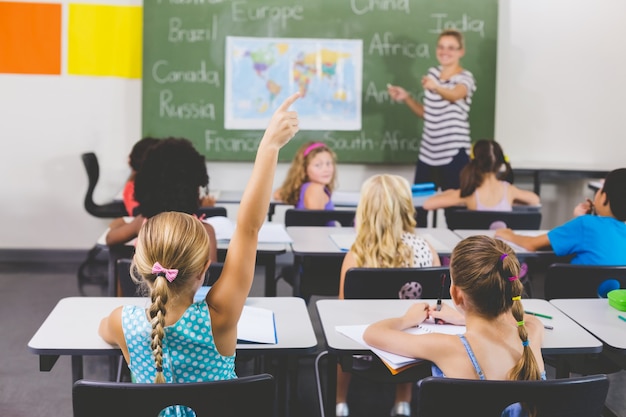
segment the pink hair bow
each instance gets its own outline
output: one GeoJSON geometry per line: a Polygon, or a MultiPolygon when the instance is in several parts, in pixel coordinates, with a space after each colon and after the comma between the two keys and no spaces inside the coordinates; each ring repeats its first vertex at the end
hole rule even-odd
{"type": "Polygon", "coordinates": [[[169,269],[162,267],[162,266],[159,262],[155,262],[152,268],[152,272],[153,274],[162,275],[169,281],[167,282],[171,282],[177,277],[178,271],[178,269],[169,269]]]}

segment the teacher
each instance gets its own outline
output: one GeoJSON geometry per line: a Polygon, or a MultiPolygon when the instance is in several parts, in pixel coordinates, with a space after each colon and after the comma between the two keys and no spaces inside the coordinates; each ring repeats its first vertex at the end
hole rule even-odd
{"type": "Polygon", "coordinates": [[[470,140],[469,114],[472,96],[476,89],[474,77],[470,72],[462,68],[460,61],[465,52],[462,34],[455,30],[444,30],[438,37],[436,56],[439,63],[439,67],[431,67],[421,81],[424,91],[424,104],[417,102],[404,88],[388,84],[388,91],[391,99],[403,102],[418,116],[424,119],[424,124],[417,165],[413,183],[434,182],[437,188],[444,190],[451,188],[459,188],[459,175],[462,168],[469,162],[470,140]]]}

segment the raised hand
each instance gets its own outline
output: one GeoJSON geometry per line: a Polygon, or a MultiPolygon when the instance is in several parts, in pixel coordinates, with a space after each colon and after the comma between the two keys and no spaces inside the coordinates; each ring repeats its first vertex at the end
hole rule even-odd
{"type": "Polygon", "coordinates": [[[286,99],[276,110],[273,115],[262,139],[262,143],[274,145],[280,148],[288,142],[299,130],[299,122],[297,112],[289,110],[289,107],[300,97],[300,93],[297,92],[286,99]]]}

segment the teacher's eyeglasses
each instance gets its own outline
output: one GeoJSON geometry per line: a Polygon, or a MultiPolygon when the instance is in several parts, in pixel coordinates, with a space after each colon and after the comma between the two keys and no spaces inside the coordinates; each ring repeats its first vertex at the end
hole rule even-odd
{"type": "Polygon", "coordinates": [[[462,48],[458,47],[446,46],[437,45],[437,50],[446,51],[450,51],[450,52],[459,50],[462,48]]]}

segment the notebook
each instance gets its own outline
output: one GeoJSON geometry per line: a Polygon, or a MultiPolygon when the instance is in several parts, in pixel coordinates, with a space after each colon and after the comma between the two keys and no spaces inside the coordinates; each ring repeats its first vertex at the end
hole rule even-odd
{"type": "MultiPolygon", "coordinates": [[[[363,339],[363,333],[369,324],[362,325],[357,325],[335,326],[336,331],[348,337],[369,349],[380,358],[383,363],[388,367],[392,374],[397,374],[408,367],[422,361],[419,359],[413,358],[395,354],[379,349],[373,347],[367,344],[363,339]]],[[[466,327],[462,326],[424,322],[418,326],[405,330],[406,333],[418,335],[420,334],[437,333],[448,334],[453,335],[465,333],[466,327]]]]}

